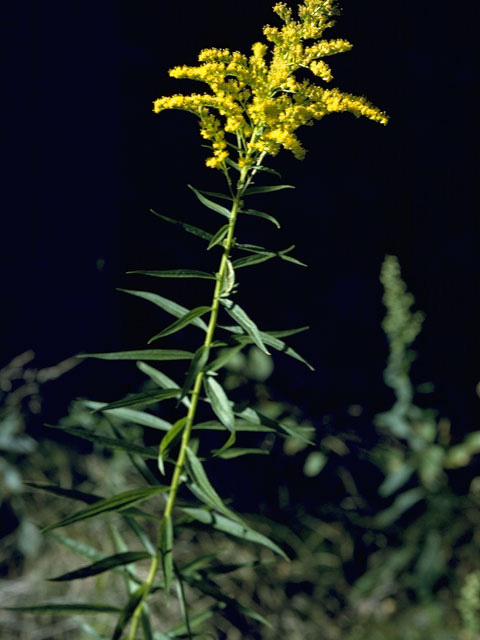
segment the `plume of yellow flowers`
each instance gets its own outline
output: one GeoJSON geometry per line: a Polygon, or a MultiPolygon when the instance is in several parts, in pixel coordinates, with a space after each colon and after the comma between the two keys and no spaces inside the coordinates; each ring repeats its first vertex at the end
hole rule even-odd
{"type": "Polygon", "coordinates": [[[306,153],[295,133],[300,126],[312,124],[329,113],[347,111],[358,117],[363,116],[383,124],[387,123],[388,117],[365,98],[345,93],[336,88],[327,88],[305,79],[300,80],[294,74],[300,70],[309,71],[327,84],[333,78],[325,57],[350,50],[352,45],[344,39],[322,40],[323,32],[334,24],[332,17],[338,13],[334,0],[305,0],[298,7],[298,20],[292,18],[292,11],[283,1],[274,5],[273,10],[285,24],[280,28],[266,25],[262,31],[271,46],[259,42],[253,43],[251,56],[227,49],[210,48],[202,50],[198,57],[200,66],[179,66],[168,71],[172,77],[193,79],[206,83],[210,89],[210,93],[179,94],[154,100],[153,112],[158,113],[166,109],[181,109],[192,113],[199,117],[201,136],[210,143],[214,154],[206,160],[207,166],[225,170],[233,149],[236,153],[235,162],[241,167],[256,165],[260,156],[275,156],[282,147],[291,151],[297,159],[302,159],[306,153]]]}

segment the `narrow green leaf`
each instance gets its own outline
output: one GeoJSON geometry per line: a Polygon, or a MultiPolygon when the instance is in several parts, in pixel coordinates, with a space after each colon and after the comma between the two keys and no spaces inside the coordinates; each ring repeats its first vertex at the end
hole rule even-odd
{"type": "Polygon", "coordinates": [[[284,423],[268,417],[258,411],[248,408],[248,410],[242,409],[238,411],[238,406],[234,405],[233,409],[235,414],[241,417],[245,418],[251,422],[256,422],[252,415],[253,413],[259,421],[259,424],[265,427],[268,427],[281,434],[283,433],[300,440],[308,444],[312,445],[315,443],[303,436],[301,432],[292,428],[284,423]]]}
{"type": "Polygon", "coordinates": [[[206,207],[228,218],[230,217],[230,211],[226,208],[216,203],[205,196],[191,185],[187,185],[194,193],[200,202],[206,207]]]}
{"type": "Polygon", "coordinates": [[[264,193],[268,193],[281,190],[288,189],[292,189],[296,188],[292,185],[271,185],[272,186],[249,187],[245,192],[244,196],[264,193]]]}
{"type": "Polygon", "coordinates": [[[119,618],[112,636],[112,640],[120,640],[124,630],[134,613],[137,607],[142,601],[147,592],[148,584],[141,584],[136,591],[132,593],[119,618]]]}
{"type": "Polygon", "coordinates": [[[262,351],[268,355],[270,354],[265,345],[261,333],[256,325],[253,321],[241,307],[230,299],[221,299],[220,302],[225,308],[227,312],[238,324],[242,328],[249,334],[255,343],[262,351]]]}
{"type": "Polygon", "coordinates": [[[277,257],[277,255],[273,253],[269,253],[271,254],[253,255],[237,259],[232,262],[234,269],[237,269],[262,263],[277,257]]]}
{"type": "Polygon", "coordinates": [[[173,557],[172,553],[173,547],[173,527],[172,520],[170,515],[165,515],[162,520],[159,535],[159,549],[161,556],[161,561],[164,579],[165,588],[165,592],[168,598],[173,577],[173,557]]]}
{"type": "MultiPolygon", "coordinates": [[[[96,402],[92,401],[84,401],[83,403],[87,408],[99,410],[110,416],[116,417],[123,421],[135,423],[135,424],[159,430],[166,431],[171,428],[171,424],[168,422],[154,415],[144,412],[127,408],[113,409],[105,411],[103,408],[107,403],[96,402]]],[[[153,368],[146,365],[144,366],[153,369],[153,368]]],[[[174,387],[172,384],[170,388],[174,387]]]]}
{"type": "Polygon", "coordinates": [[[105,553],[99,551],[91,546],[55,532],[51,531],[48,535],[64,546],[74,553],[91,561],[95,562],[101,560],[106,557],[105,553]]]}
{"type": "MultiPolygon", "coordinates": [[[[165,389],[169,388],[180,389],[179,385],[173,381],[170,377],[153,367],[142,362],[138,362],[137,365],[138,368],[152,379],[154,383],[160,387],[165,389]]],[[[179,401],[183,404],[188,408],[190,405],[190,400],[187,398],[182,398],[180,393],[179,401]]],[[[168,426],[171,428],[171,425],[168,426]]]]}
{"type": "Polygon", "coordinates": [[[223,367],[238,353],[244,348],[243,344],[222,350],[221,354],[209,364],[208,369],[209,372],[215,372],[219,370],[223,367]]]}
{"type": "Polygon", "coordinates": [[[206,376],[204,379],[204,385],[207,396],[211,403],[212,409],[222,423],[229,431],[233,432],[235,427],[234,415],[231,404],[225,392],[220,384],[211,376],[206,376]]]}
{"type": "Polygon", "coordinates": [[[179,402],[185,398],[190,391],[198,374],[204,369],[208,361],[210,351],[209,347],[202,345],[196,352],[190,364],[179,398],[179,402]]]}
{"type": "Polygon", "coordinates": [[[122,611],[121,609],[107,604],[95,603],[50,603],[42,605],[11,607],[0,607],[4,610],[38,614],[85,614],[112,613],[118,613],[122,611]]]}
{"type": "Polygon", "coordinates": [[[277,338],[288,337],[304,331],[309,330],[310,326],[304,326],[298,328],[287,330],[272,331],[264,332],[268,335],[272,337],[277,338]]]}
{"type": "Polygon", "coordinates": [[[230,196],[216,192],[214,192],[203,190],[198,189],[198,191],[204,195],[209,196],[215,197],[221,199],[229,201],[233,201],[233,198],[230,196]]]}
{"type": "Polygon", "coordinates": [[[168,448],[171,443],[176,437],[183,429],[186,423],[187,418],[183,417],[175,423],[169,431],[165,435],[162,439],[159,447],[158,458],[158,466],[161,473],[165,476],[164,461],[168,448]]]}
{"type": "Polygon", "coordinates": [[[273,174],[281,178],[281,174],[277,171],[269,167],[267,167],[263,165],[257,165],[252,167],[253,170],[259,171],[263,171],[268,173],[273,174]]]}
{"type": "Polygon", "coordinates": [[[107,360],[153,360],[160,361],[183,360],[187,360],[193,358],[193,353],[187,351],[179,350],[147,349],[145,350],[138,350],[118,352],[94,353],[79,354],[77,357],[86,358],[95,358],[107,360]]]}
{"type": "Polygon", "coordinates": [[[239,164],[234,162],[231,158],[226,158],[225,162],[230,166],[234,168],[240,173],[242,172],[242,168],[239,164]]]}
{"type": "Polygon", "coordinates": [[[90,506],[75,513],[55,523],[44,528],[44,532],[98,516],[104,513],[121,511],[140,503],[160,493],[167,491],[170,487],[162,486],[155,487],[145,487],[129,490],[116,495],[110,498],[99,500],[90,506]]]}
{"type": "MultiPolygon", "coordinates": [[[[261,433],[276,432],[276,429],[271,428],[264,425],[242,420],[235,420],[235,431],[244,432],[256,432],[261,433]]],[[[199,423],[193,426],[193,430],[202,430],[225,431],[225,426],[221,422],[213,420],[199,423]]]]}
{"type": "Polygon", "coordinates": [[[288,560],[288,558],[281,548],[268,538],[262,534],[255,531],[248,526],[223,516],[204,509],[185,507],[181,507],[182,511],[196,520],[213,528],[238,538],[262,545],[270,549],[282,557],[288,560]]]}
{"type": "MultiPolygon", "coordinates": [[[[189,309],[162,296],[150,292],[144,291],[131,290],[119,288],[118,290],[125,293],[136,296],[151,302],[173,316],[180,318],[190,311],[189,309]]],[[[206,331],[208,326],[199,318],[196,318],[193,322],[194,325],[206,331]]]]}
{"type": "Polygon", "coordinates": [[[259,245],[255,245],[248,243],[241,243],[235,242],[234,247],[241,250],[251,253],[262,255],[271,254],[276,254],[276,252],[259,245]]]}
{"type": "MultiPolygon", "coordinates": [[[[155,556],[156,551],[149,537],[146,532],[140,524],[134,518],[126,515],[124,511],[123,516],[128,525],[142,544],[150,556],[155,556]]],[[[122,551],[127,551],[128,549],[125,544],[125,548],[119,549],[122,551]]]]}
{"type": "Polygon", "coordinates": [[[207,249],[208,250],[221,243],[227,234],[229,229],[229,224],[226,224],[221,227],[216,233],[213,237],[208,246],[207,249]]]}
{"type": "Polygon", "coordinates": [[[189,473],[194,483],[193,486],[190,482],[188,485],[191,490],[195,491],[195,483],[201,491],[203,498],[207,500],[207,504],[226,516],[242,524],[244,524],[240,517],[227,507],[211,484],[201,463],[190,447],[187,447],[187,454],[189,473]]]}
{"type": "Polygon", "coordinates": [[[76,625],[80,628],[82,632],[86,634],[90,637],[95,638],[95,640],[110,640],[106,636],[102,635],[96,631],[93,627],[89,625],[76,616],[73,619],[76,625]]]}
{"type": "Polygon", "coordinates": [[[278,253],[279,257],[284,260],[303,267],[307,267],[308,265],[304,263],[293,257],[281,252],[278,253]]]}
{"type": "Polygon", "coordinates": [[[189,325],[194,323],[195,320],[206,313],[211,310],[211,307],[205,306],[201,306],[191,310],[157,334],[148,340],[148,344],[149,344],[158,339],[174,333],[189,325]]]}
{"type": "Polygon", "coordinates": [[[88,504],[92,504],[103,499],[102,497],[94,494],[90,494],[82,492],[76,490],[66,489],[58,486],[38,483],[26,482],[25,484],[35,489],[42,490],[55,495],[85,502],[88,504]]]}
{"type": "Polygon", "coordinates": [[[230,448],[220,453],[215,453],[215,456],[224,459],[231,459],[243,456],[252,454],[257,455],[267,455],[271,452],[265,449],[253,448],[230,448]]]}
{"type": "Polygon", "coordinates": [[[235,432],[231,432],[227,440],[221,448],[213,452],[215,458],[216,457],[223,457],[222,453],[224,453],[228,450],[235,444],[236,440],[236,436],[235,432]]]}
{"type": "Polygon", "coordinates": [[[136,270],[127,272],[128,275],[133,274],[162,278],[194,278],[215,280],[215,275],[210,273],[198,270],[182,269],[178,269],[174,270],[136,270]]]}
{"type": "Polygon", "coordinates": [[[116,567],[125,565],[145,559],[151,558],[149,553],[142,551],[130,551],[113,555],[102,559],[92,564],[64,574],[48,579],[51,581],[60,582],[87,578],[111,570],[116,567]]]}
{"type": "Polygon", "coordinates": [[[281,226],[277,219],[269,214],[253,209],[242,209],[241,212],[242,213],[253,216],[265,219],[271,222],[272,223],[280,230],[281,226]]]}
{"type": "Polygon", "coordinates": [[[170,223],[181,226],[187,232],[202,238],[209,241],[213,235],[199,228],[194,226],[158,213],[152,209],[150,209],[150,212],[164,220],[170,223]]]}
{"type": "Polygon", "coordinates": [[[98,409],[92,411],[95,412],[125,407],[141,406],[145,406],[173,398],[178,397],[179,393],[178,389],[166,389],[153,392],[146,392],[130,395],[121,400],[110,403],[104,406],[103,409],[98,409]]]}

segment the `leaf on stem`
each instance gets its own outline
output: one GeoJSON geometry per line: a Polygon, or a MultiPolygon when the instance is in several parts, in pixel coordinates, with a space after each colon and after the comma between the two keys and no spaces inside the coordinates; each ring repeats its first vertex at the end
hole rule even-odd
{"type": "Polygon", "coordinates": [[[222,386],[211,376],[206,376],[204,379],[204,385],[207,396],[211,403],[212,409],[224,426],[231,432],[233,432],[235,428],[235,423],[233,410],[230,402],[222,386]]]}
{"type": "Polygon", "coordinates": [[[147,349],[145,350],[137,350],[118,352],[94,353],[78,354],[77,357],[86,358],[94,358],[108,360],[153,360],[160,361],[183,360],[187,360],[193,358],[193,353],[187,351],[177,350],[147,349]]]}
{"type": "Polygon", "coordinates": [[[186,423],[187,419],[188,418],[184,417],[179,420],[175,422],[171,429],[166,433],[161,442],[159,447],[158,458],[157,456],[158,463],[158,467],[163,476],[165,475],[164,462],[168,448],[177,435],[180,434],[186,423]]]}
{"type": "Polygon", "coordinates": [[[237,354],[244,348],[243,344],[225,349],[223,349],[219,356],[212,361],[208,367],[208,372],[215,372],[222,368],[237,354]]]}
{"type": "MultiPolygon", "coordinates": [[[[153,382],[162,388],[166,389],[169,388],[179,389],[180,391],[180,386],[176,383],[168,376],[162,372],[142,362],[138,362],[137,367],[143,372],[151,378],[153,382]]],[[[190,400],[180,394],[178,402],[180,402],[188,408],[190,405],[190,400]]],[[[170,424],[168,428],[172,427],[170,424]]],[[[194,354],[193,358],[194,360],[195,356],[194,354]]]]}
{"type": "Polygon", "coordinates": [[[144,487],[126,491],[109,498],[99,500],[90,506],[75,513],[55,523],[44,528],[44,532],[98,516],[104,513],[122,511],[134,505],[145,501],[152,497],[168,490],[168,486],[158,486],[154,487],[144,487]]]}
{"type": "Polygon", "coordinates": [[[213,528],[238,538],[262,545],[270,549],[288,561],[288,558],[281,548],[263,534],[255,531],[244,523],[240,523],[222,515],[220,515],[208,510],[199,508],[181,507],[182,511],[196,520],[213,528]]]}
{"type": "MultiPolygon", "coordinates": [[[[151,302],[173,316],[180,318],[189,312],[189,309],[157,294],[145,291],[129,290],[120,288],[116,290],[132,295],[136,296],[151,302]]],[[[193,322],[194,325],[206,331],[208,326],[199,318],[196,318],[193,322]]]]}
{"type": "Polygon", "coordinates": [[[209,250],[215,246],[221,243],[227,234],[229,229],[229,224],[226,224],[221,227],[212,238],[207,248],[207,250],[209,250]]]}
{"type": "Polygon", "coordinates": [[[116,554],[102,559],[92,564],[64,574],[49,579],[49,581],[53,581],[57,582],[88,578],[113,569],[117,567],[122,566],[152,557],[149,553],[142,551],[130,551],[128,552],[116,554]]]}
{"type": "Polygon", "coordinates": [[[240,523],[244,526],[240,517],[227,507],[211,484],[201,463],[189,446],[186,451],[187,455],[189,475],[193,481],[193,485],[190,481],[188,485],[192,492],[197,493],[195,489],[200,489],[201,499],[209,506],[215,509],[226,516],[240,523]]]}
{"type": "Polygon", "coordinates": [[[189,224],[176,219],[171,218],[162,214],[158,213],[152,209],[150,209],[150,212],[164,220],[170,223],[181,226],[187,232],[202,238],[209,241],[213,235],[199,228],[189,224]]]}
{"type": "Polygon", "coordinates": [[[272,223],[280,230],[281,226],[277,219],[269,214],[257,210],[251,209],[242,209],[240,213],[245,213],[245,214],[265,219],[271,222],[272,223]]]}
{"type": "Polygon", "coordinates": [[[177,397],[179,393],[178,389],[167,389],[155,392],[146,392],[135,394],[131,394],[123,399],[110,403],[104,406],[103,409],[97,409],[93,410],[93,413],[100,411],[125,407],[140,406],[145,406],[163,401],[169,399],[177,397]]]}
{"type": "Polygon", "coordinates": [[[159,549],[161,556],[161,562],[164,578],[165,592],[168,598],[169,595],[173,576],[173,527],[172,520],[170,515],[164,515],[160,526],[159,537],[159,549]]]}
{"type": "MultiPolygon", "coordinates": [[[[103,412],[109,416],[125,421],[135,423],[135,424],[159,430],[166,431],[171,428],[171,424],[157,416],[141,411],[125,408],[105,410],[103,408],[108,404],[94,401],[84,401],[83,404],[88,408],[97,410],[103,412]]],[[[153,369],[153,368],[146,365],[144,366],[153,369]]],[[[170,388],[174,387],[170,384],[170,388]]]]}
{"type": "Polygon", "coordinates": [[[209,196],[215,197],[221,199],[230,201],[230,203],[234,199],[230,196],[216,192],[214,192],[203,190],[198,189],[197,191],[198,191],[204,195],[209,196]]]}
{"type": "Polygon", "coordinates": [[[198,270],[182,269],[178,269],[174,270],[140,270],[128,271],[127,275],[135,274],[161,278],[194,278],[215,280],[215,275],[210,273],[198,270]]]}
{"type": "Polygon", "coordinates": [[[286,189],[295,189],[295,186],[291,185],[273,185],[269,186],[265,186],[253,187],[248,188],[245,192],[245,196],[257,194],[268,193],[286,189]]]}
{"type": "Polygon", "coordinates": [[[148,340],[148,344],[149,344],[158,339],[174,333],[189,325],[194,323],[197,318],[211,310],[211,307],[205,306],[200,306],[189,311],[163,330],[148,340]]]}
{"type": "Polygon", "coordinates": [[[210,350],[209,346],[202,345],[196,352],[190,364],[179,398],[179,402],[184,400],[192,388],[197,375],[204,369],[208,361],[210,350]]]}
{"type": "Polygon", "coordinates": [[[141,603],[148,591],[149,585],[145,583],[140,586],[131,594],[127,603],[124,607],[116,626],[112,636],[112,640],[120,640],[124,630],[137,608],[141,603]]]}
{"type": "Polygon", "coordinates": [[[216,203],[205,196],[198,190],[193,187],[190,183],[188,186],[194,193],[200,202],[206,207],[230,219],[230,211],[225,207],[216,203]]]}
{"type": "Polygon", "coordinates": [[[261,333],[256,325],[242,308],[231,300],[232,299],[221,299],[220,302],[225,308],[227,312],[238,324],[241,328],[245,330],[259,348],[262,351],[268,355],[271,355],[264,343],[261,333]]]}

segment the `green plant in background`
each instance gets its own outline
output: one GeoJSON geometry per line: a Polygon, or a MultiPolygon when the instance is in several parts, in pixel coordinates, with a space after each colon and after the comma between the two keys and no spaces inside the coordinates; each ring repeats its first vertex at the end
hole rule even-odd
{"type": "Polygon", "coordinates": [[[307,72],[328,84],[333,74],[323,58],[352,48],[345,39],[322,40],[324,30],[332,26],[337,10],[332,0],[307,0],[299,6],[297,20],[285,3],[277,3],[273,9],[283,22],[281,28],[266,26],[263,32],[269,44],[255,42],[250,56],[226,49],[204,49],[199,56],[199,67],[175,67],[169,74],[206,83],[210,92],[159,98],[154,103],[154,112],[177,108],[198,116],[201,135],[210,151],[206,166],[219,170],[226,180],[226,193],[202,191],[190,186],[200,203],[226,220],[213,233],[157,213],[165,221],[176,224],[205,241],[207,251],[220,251],[217,273],[177,268],[165,271],[137,271],[132,273],[159,278],[190,278],[213,283],[213,294],[205,305],[190,309],[155,293],[128,289],[126,293],[145,299],[176,318],[149,340],[149,345],[190,326],[204,333],[196,352],[152,347],[124,352],[88,354],[99,359],[137,361],[138,366],[156,386],[111,403],[89,403],[90,408],[112,419],[109,435],[83,428],[64,427],[68,432],[129,455],[144,484],[106,498],[49,486],[43,488],[89,505],[44,528],[48,531],[115,512],[126,519],[142,548],[130,550],[114,526],[115,553],[55,578],[58,582],[122,570],[128,595],[124,603],[58,603],[22,608],[27,611],[67,613],[109,613],[118,617],[110,638],[135,640],[140,632],[144,640],[202,636],[203,623],[215,612],[234,619],[240,614],[265,623],[263,617],[224,594],[215,580],[223,574],[243,567],[241,562],[227,567],[215,561],[215,554],[185,559],[174,545],[181,532],[196,523],[262,546],[286,558],[282,549],[227,506],[210,482],[205,462],[269,452],[263,448],[236,446],[243,432],[275,434],[303,439],[302,432],[243,403],[230,399],[222,379],[222,370],[252,344],[265,354],[274,349],[310,365],[282,339],[301,330],[262,331],[235,299],[237,270],[278,257],[298,265],[303,264],[291,255],[294,245],[279,251],[237,240],[237,222],[247,215],[281,226],[272,215],[247,206],[249,197],[292,187],[287,185],[258,186],[255,181],[261,173],[280,175],[263,163],[284,148],[300,159],[306,154],[295,132],[330,113],[346,111],[386,125],[387,116],[364,99],[295,76],[307,72]],[[174,584],[184,621],[164,632],[152,629],[150,614],[156,592],[163,591],[167,599],[174,584]],[[114,422],[118,418],[158,433],[157,448],[133,440],[131,431],[114,422]],[[178,383],[147,361],[187,361],[186,376],[178,383]],[[177,401],[178,418],[172,423],[145,409],[169,400],[177,401]],[[193,591],[210,598],[210,605],[192,612],[188,597],[193,591]],[[164,496],[163,512],[140,509],[147,500],[164,496]],[[210,431],[224,433],[224,440],[212,448],[210,431]],[[149,560],[147,573],[134,564],[149,560]],[[158,527],[154,538],[150,534],[152,521],[158,527]],[[156,461],[157,470],[145,461],[156,461]]]}

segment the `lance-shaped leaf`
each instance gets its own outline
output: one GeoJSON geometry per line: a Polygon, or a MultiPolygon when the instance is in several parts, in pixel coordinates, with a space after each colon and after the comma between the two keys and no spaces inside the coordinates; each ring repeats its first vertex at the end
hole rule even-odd
{"type": "Polygon", "coordinates": [[[142,551],[130,551],[113,555],[102,559],[92,564],[64,574],[49,579],[49,581],[53,581],[57,582],[88,578],[113,569],[117,567],[122,566],[152,557],[149,553],[142,551]]]}
{"type": "Polygon", "coordinates": [[[224,459],[231,459],[247,455],[267,455],[271,452],[265,449],[253,448],[231,448],[220,452],[216,452],[214,456],[224,459]]]}
{"type": "Polygon", "coordinates": [[[277,171],[271,168],[264,165],[256,165],[252,167],[253,170],[258,171],[263,171],[277,176],[281,178],[281,174],[277,171]]]}
{"type": "MultiPolygon", "coordinates": [[[[143,291],[131,290],[119,288],[118,290],[134,296],[136,296],[151,302],[173,316],[180,318],[189,312],[189,309],[173,301],[151,292],[143,291]]],[[[199,318],[195,318],[192,323],[205,331],[207,330],[207,325],[199,318]]]]}
{"type": "MultiPolygon", "coordinates": [[[[245,420],[235,420],[235,431],[244,432],[270,433],[278,430],[264,425],[263,426],[260,422],[256,423],[245,420]]],[[[214,420],[198,423],[193,426],[193,430],[204,430],[223,431],[226,427],[221,423],[214,420]]]]}
{"type": "Polygon", "coordinates": [[[190,364],[179,398],[179,402],[183,401],[192,388],[197,375],[204,369],[208,361],[210,350],[209,346],[202,345],[196,352],[190,364]]]}
{"type": "Polygon", "coordinates": [[[136,394],[132,394],[120,400],[105,405],[103,409],[98,409],[92,411],[95,412],[125,407],[141,406],[145,406],[173,398],[178,397],[179,393],[178,389],[166,389],[153,392],[145,392],[136,394]]]}
{"type": "Polygon", "coordinates": [[[233,267],[236,269],[262,263],[277,257],[278,256],[274,252],[257,255],[252,255],[237,259],[232,262],[233,267]]]}
{"type": "Polygon", "coordinates": [[[162,439],[159,447],[158,458],[158,465],[160,472],[165,475],[164,462],[169,446],[176,437],[183,429],[186,423],[187,419],[185,416],[175,423],[169,431],[165,435],[162,439]]]}
{"type": "Polygon", "coordinates": [[[162,214],[158,213],[152,209],[150,209],[150,212],[164,220],[168,222],[176,225],[180,225],[183,229],[189,233],[197,236],[208,241],[212,238],[212,234],[209,233],[197,227],[181,221],[176,219],[171,218],[162,214]]]}
{"type": "Polygon", "coordinates": [[[76,540],[52,531],[48,535],[74,553],[91,561],[96,562],[102,560],[106,557],[105,553],[99,551],[93,547],[84,543],[81,543],[76,540]]]}
{"type": "Polygon", "coordinates": [[[140,605],[148,591],[148,584],[145,583],[138,587],[136,591],[132,593],[118,620],[112,636],[112,640],[120,640],[123,632],[138,606],[140,605]]]}
{"type": "Polygon", "coordinates": [[[157,334],[148,340],[148,344],[149,344],[158,339],[174,333],[189,325],[194,323],[195,320],[206,313],[211,310],[211,307],[205,306],[200,306],[189,311],[177,320],[157,334]]]}
{"type": "Polygon", "coordinates": [[[255,531],[250,527],[244,524],[205,509],[185,507],[181,507],[182,511],[194,519],[213,528],[238,538],[262,545],[270,549],[282,557],[288,560],[288,558],[281,548],[263,534],[255,531]]]}
{"type": "Polygon", "coordinates": [[[105,513],[112,512],[119,512],[147,500],[152,497],[168,490],[168,486],[157,486],[155,487],[144,487],[126,491],[109,498],[100,500],[85,508],[55,523],[44,528],[44,532],[98,516],[105,513]]]}
{"type": "Polygon", "coordinates": [[[268,417],[256,410],[249,408],[246,409],[235,404],[233,408],[235,414],[253,423],[258,420],[258,424],[264,427],[268,427],[282,435],[282,433],[297,439],[301,440],[306,443],[311,445],[315,444],[313,442],[304,436],[301,430],[295,429],[284,423],[268,417]]]}
{"type": "Polygon", "coordinates": [[[221,448],[213,452],[214,457],[223,457],[222,454],[228,450],[235,444],[236,440],[236,436],[235,432],[231,432],[227,440],[221,448]]]}
{"type": "Polygon", "coordinates": [[[42,490],[55,495],[68,498],[85,502],[88,504],[92,504],[104,498],[95,494],[91,494],[69,489],[65,489],[56,485],[52,485],[39,483],[26,482],[25,484],[35,489],[42,490]]]}
{"type": "Polygon", "coordinates": [[[82,428],[55,426],[46,424],[47,427],[58,429],[70,434],[84,439],[109,449],[125,451],[132,454],[137,454],[145,458],[156,459],[156,455],[155,450],[132,443],[122,439],[112,438],[95,434],[82,428]]]}
{"type": "Polygon", "coordinates": [[[194,483],[187,484],[194,494],[196,488],[200,489],[201,495],[206,504],[228,517],[242,524],[244,524],[240,517],[227,507],[211,484],[201,463],[190,447],[187,447],[187,455],[189,474],[194,483]]]}
{"type": "Polygon", "coordinates": [[[244,344],[240,344],[230,348],[225,349],[209,364],[208,369],[209,372],[215,372],[223,367],[244,348],[244,344]]]}
{"type": "Polygon", "coordinates": [[[205,196],[191,185],[187,185],[194,193],[200,202],[206,207],[228,218],[230,217],[230,210],[216,203],[205,196]]]}
{"type": "Polygon", "coordinates": [[[215,280],[215,275],[210,273],[198,270],[182,269],[176,269],[174,270],[136,270],[127,272],[128,275],[133,274],[162,278],[179,278],[183,279],[188,278],[194,278],[215,280]]]}
{"type": "Polygon", "coordinates": [[[207,396],[210,401],[213,410],[219,419],[231,433],[233,432],[235,427],[235,422],[233,410],[230,402],[222,386],[211,376],[206,376],[204,379],[204,385],[207,396]]]}
{"type": "Polygon", "coordinates": [[[168,597],[170,590],[173,577],[173,527],[172,520],[170,515],[165,515],[160,526],[159,537],[159,551],[161,555],[161,562],[164,578],[165,592],[168,597]]]}
{"type": "Polygon", "coordinates": [[[282,227],[276,218],[264,212],[253,209],[242,209],[241,212],[242,213],[264,219],[272,223],[279,229],[282,227]]]}
{"type": "Polygon", "coordinates": [[[220,301],[228,313],[248,335],[250,335],[252,339],[261,350],[268,355],[270,354],[265,345],[260,331],[257,326],[253,321],[241,307],[230,299],[221,299],[220,301]]]}
{"type": "MultiPolygon", "coordinates": [[[[171,424],[157,416],[144,412],[132,409],[125,408],[106,410],[103,409],[108,404],[94,401],[84,401],[83,404],[88,408],[104,412],[108,415],[118,418],[123,421],[131,422],[143,426],[159,430],[166,431],[171,428],[171,424]]],[[[173,388],[174,384],[169,387],[173,388]]],[[[153,367],[148,368],[153,369],[153,367]]]]}
{"type": "MultiPolygon", "coordinates": [[[[167,389],[169,388],[180,389],[179,385],[173,381],[170,377],[153,367],[142,362],[138,362],[137,365],[139,369],[151,378],[153,382],[162,388],[167,389]]],[[[183,404],[188,408],[190,405],[190,400],[187,398],[183,398],[179,397],[179,401],[183,404]]],[[[171,426],[169,424],[169,429],[171,426]]]]}
{"type": "Polygon", "coordinates": [[[225,200],[232,202],[233,198],[232,197],[225,194],[203,190],[198,189],[197,191],[198,191],[204,195],[209,196],[210,196],[225,200]]]}
{"type": "Polygon", "coordinates": [[[87,358],[94,358],[108,360],[149,360],[162,361],[185,360],[191,359],[193,357],[193,353],[188,351],[178,350],[150,349],[144,350],[135,350],[119,352],[93,353],[80,354],[76,357],[87,358]]]}
{"type": "Polygon", "coordinates": [[[209,250],[215,246],[221,243],[227,234],[229,229],[229,224],[226,224],[220,228],[212,238],[207,248],[207,250],[209,250]]]}
{"type": "Polygon", "coordinates": [[[42,605],[11,607],[0,607],[4,610],[16,611],[21,612],[39,614],[59,614],[63,615],[78,614],[118,613],[123,610],[119,608],[108,604],[94,603],[65,603],[50,603],[42,605]]]}
{"type": "Polygon", "coordinates": [[[246,196],[250,195],[266,193],[287,189],[292,189],[296,188],[292,185],[270,185],[272,186],[267,186],[251,187],[246,190],[244,195],[246,196]]]}
{"type": "MultiPolygon", "coordinates": [[[[280,339],[275,337],[269,333],[260,331],[260,335],[262,339],[266,344],[283,353],[301,362],[306,365],[309,369],[313,371],[314,367],[299,354],[293,349],[280,339]]],[[[240,339],[243,341],[246,339],[242,336],[240,339]]]]}

